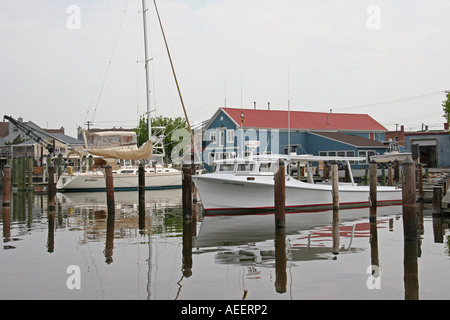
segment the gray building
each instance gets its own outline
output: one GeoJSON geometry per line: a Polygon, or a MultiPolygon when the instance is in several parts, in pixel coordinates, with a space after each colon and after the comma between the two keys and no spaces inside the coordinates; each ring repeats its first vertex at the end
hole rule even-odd
{"type": "Polygon", "coordinates": [[[413,153],[413,158],[417,158],[429,168],[446,168],[450,167],[450,134],[445,131],[426,131],[424,132],[412,132],[404,134],[405,144],[405,149],[413,153]]]}

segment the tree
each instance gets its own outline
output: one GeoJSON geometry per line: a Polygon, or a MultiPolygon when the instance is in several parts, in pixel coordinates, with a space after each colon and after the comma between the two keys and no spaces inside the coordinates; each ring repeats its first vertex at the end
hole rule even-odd
{"type": "MultiPolygon", "coordinates": [[[[172,141],[172,134],[175,130],[179,129],[183,129],[188,130],[186,120],[181,117],[174,118],[176,119],[165,117],[159,116],[159,117],[151,119],[151,124],[152,128],[161,127],[165,128],[163,132],[157,134],[164,135],[163,145],[164,143],[165,155],[166,155],[165,160],[169,158],[172,152],[173,147],[175,146],[176,142],[172,141]]],[[[139,126],[134,130],[137,134],[138,138],[138,147],[145,143],[148,139],[148,128],[147,119],[144,115],[139,118],[139,126]]],[[[155,132],[152,133],[155,134],[155,132]]]]}
{"type": "Polygon", "coordinates": [[[13,140],[14,141],[9,142],[5,142],[5,145],[17,145],[22,143],[26,141],[26,139],[22,139],[21,135],[20,134],[16,136],[13,140]]]}
{"type": "Polygon", "coordinates": [[[447,123],[449,123],[450,121],[450,91],[446,91],[446,96],[448,98],[444,101],[443,101],[442,105],[444,113],[443,117],[446,119],[447,123]]]}

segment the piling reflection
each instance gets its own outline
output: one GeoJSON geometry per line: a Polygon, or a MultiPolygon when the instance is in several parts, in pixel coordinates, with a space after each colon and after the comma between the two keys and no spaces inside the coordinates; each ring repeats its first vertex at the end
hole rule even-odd
{"type": "Polygon", "coordinates": [[[285,228],[275,228],[275,238],[274,242],[275,246],[275,270],[276,278],[275,283],[276,293],[286,293],[287,277],[286,268],[287,264],[286,249],[286,235],[285,228]]]}
{"type": "Polygon", "coordinates": [[[47,247],[47,252],[52,253],[54,252],[55,242],[55,212],[54,207],[50,207],[47,216],[48,224],[48,228],[47,247]]]}
{"type": "Polygon", "coordinates": [[[370,238],[369,243],[370,241],[371,263],[371,269],[372,267],[371,275],[375,278],[379,277],[380,275],[379,271],[380,265],[379,257],[378,244],[378,231],[377,222],[372,220],[369,222],[370,226],[370,238]]]}
{"type": "MultiPolygon", "coordinates": [[[[201,217],[196,215],[201,205],[193,202],[192,219],[183,219],[180,196],[176,196],[180,191],[155,199],[155,195],[146,197],[145,203],[138,201],[137,194],[116,194],[115,215],[108,215],[105,194],[57,194],[56,203],[53,207],[45,194],[22,191],[12,193],[12,207],[2,207],[1,221],[4,250],[15,249],[11,242],[22,240],[32,232],[45,230],[46,241],[39,242],[39,248],[44,252],[52,253],[59,250],[57,232],[76,232],[76,245],[87,249],[91,243],[99,243],[101,264],[120,264],[122,250],[114,249],[119,245],[141,245],[149,248],[145,253],[148,265],[148,297],[156,297],[157,276],[152,276],[166,267],[157,260],[161,252],[156,249],[158,245],[173,239],[172,245],[180,246],[176,254],[179,259],[171,271],[176,270],[171,277],[176,280],[179,291],[171,294],[183,297],[183,287],[204,275],[195,270],[202,269],[200,255],[211,254],[211,263],[244,269],[243,278],[259,281],[269,272],[273,293],[287,294],[299,279],[299,271],[290,272],[295,268],[302,270],[301,264],[307,262],[333,260],[337,251],[344,261],[346,255],[358,253],[370,249],[370,266],[381,268],[384,247],[379,247],[383,240],[381,228],[394,232],[395,221],[401,219],[401,215],[383,215],[385,208],[378,208],[378,216],[375,222],[368,221],[368,209],[340,210],[339,224],[333,224],[333,216],[331,211],[286,214],[285,228],[275,229],[273,215],[201,217]],[[364,238],[370,246],[365,245],[357,238],[364,238]]],[[[422,254],[421,247],[424,236],[433,237],[435,243],[445,243],[448,238],[445,231],[449,221],[443,214],[428,216],[423,204],[418,203],[418,240],[404,242],[404,289],[404,298],[408,300],[419,300],[418,261],[422,254]],[[425,224],[427,220],[432,224],[433,235],[425,235],[425,224]]],[[[243,299],[254,293],[245,286],[243,299]]],[[[365,272],[369,261],[360,269],[365,272]]],[[[374,268],[372,273],[376,278],[377,274],[374,268]]]]}
{"type": "Polygon", "coordinates": [[[115,232],[115,213],[113,212],[108,212],[107,215],[106,237],[106,241],[104,253],[106,259],[105,262],[110,265],[113,261],[114,236],[115,232]]]}
{"type": "Polygon", "coordinates": [[[8,246],[5,244],[11,241],[11,210],[10,206],[4,206],[6,207],[2,207],[2,222],[3,230],[2,234],[4,245],[3,249],[8,249],[8,246]]]}
{"type": "Polygon", "coordinates": [[[418,269],[418,241],[404,240],[404,280],[405,296],[405,300],[419,300],[419,292],[418,269]]]}
{"type": "Polygon", "coordinates": [[[182,243],[183,247],[182,252],[182,270],[183,276],[187,278],[191,276],[192,274],[193,261],[192,257],[193,239],[193,235],[194,227],[192,221],[183,218],[183,228],[182,243]]]}

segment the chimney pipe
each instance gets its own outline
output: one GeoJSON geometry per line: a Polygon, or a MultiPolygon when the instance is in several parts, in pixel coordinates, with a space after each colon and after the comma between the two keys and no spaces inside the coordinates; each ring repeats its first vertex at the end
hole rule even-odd
{"type": "Polygon", "coordinates": [[[268,102],[268,110],[270,110],[270,102],[268,102]]]}

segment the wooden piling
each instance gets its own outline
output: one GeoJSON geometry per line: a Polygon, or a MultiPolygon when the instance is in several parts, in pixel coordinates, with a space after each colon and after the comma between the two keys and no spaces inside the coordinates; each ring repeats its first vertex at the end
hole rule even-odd
{"type": "Polygon", "coordinates": [[[325,181],[329,180],[330,170],[329,166],[327,161],[324,161],[323,164],[323,177],[322,177],[324,181],[325,181]]]}
{"type": "Polygon", "coordinates": [[[139,165],[138,174],[138,183],[139,203],[144,202],[145,202],[145,167],[144,163],[140,163],[139,165]]]}
{"type": "Polygon", "coordinates": [[[57,176],[59,180],[59,176],[60,177],[62,173],[62,169],[63,157],[61,153],[59,155],[58,153],[57,164],[57,176]]]}
{"type": "Polygon", "coordinates": [[[446,195],[447,191],[447,180],[445,179],[441,179],[440,184],[441,184],[443,189],[442,190],[443,193],[442,194],[443,198],[446,195]]]}
{"type": "Polygon", "coordinates": [[[4,166],[3,171],[3,184],[2,199],[3,207],[11,206],[10,205],[11,199],[11,168],[8,164],[4,166]]]}
{"type": "Polygon", "coordinates": [[[433,215],[434,214],[438,214],[442,213],[442,186],[438,185],[434,185],[433,188],[432,210],[433,215]]]}
{"type": "Polygon", "coordinates": [[[21,189],[22,191],[26,191],[27,189],[27,158],[23,157],[22,159],[21,157],[21,179],[22,179],[21,183],[22,187],[21,189]]]}
{"type": "Polygon", "coordinates": [[[13,188],[17,188],[18,184],[19,176],[19,159],[16,157],[14,157],[12,161],[12,184],[13,188]]]}
{"type": "Polygon", "coordinates": [[[283,160],[280,160],[278,164],[278,170],[274,177],[275,182],[274,186],[275,186],[274,198],[275,210],[275,228],[285,228],[285,164],[283,160]]]}
{"type": "Polygon", "coordinates": [[[91,155],[89,155],[88,160],[88,170],[91,170],[93,166],[93,156],[91,155]]]}
{"type": "Polygon", "coordinates": [[[25,187],[26,180],[25,173],[24,160],[22,157],[17,159],[16,165],[17,185],[17,191],[22,191],[26,190],[26,185],[25,187]]]}
{"type": "Polygon", "coordinates": [[[106,185],[107,204],[108,214],[115,214],[115,209],[114,188],[112,168],[109,164],[108,164],[107,164],[104,169],[104,170],[106,185]]]}
{"type": "Polygon", "coordinates": [[[337,162],[334,161],[331,165],[332,188],[332,192],[333,224],[332,223],[333,245],[332,250],[333,254],[339,254],[339,247],[340,243],[339,236],[339,183],[338,166],[337,162]]]}
{"type": "Polygon", "coordinates": [[[370,221],[372,222],[376,221],[377,211],[377,164],[373,159],[370,163],[369,171],[369,175],[370,185],[369,190],[370,212],[370,221]]]}
{"type": "Polygon", "coordinates": [[[388,166],[388,186],[393,186],[393,170],[392,166],[393,166],[391,161],[389,161],[388,166]]]}
{"type": "Polygon", "coordinates": [[[423,168],[421,163],[418,163],[417,168],[417,180],[418,196],[417,201],[423,202],[424,198],[423,181],[423,168]]]}
{"type": "Polygon", "coordinates": [[[192,166],[188,164],[184,164],[182,170],[183,174],[182,187],[182,196],[183,214],[183,218],[186,220],[191,220],[192,218],[192,166]]]}
{"type": "Polygon", "coordinates": [[[402,170],[403,178],[402,185],[403,207],[403,219],[404,235],[404,239],[413,241],[417,240],[417,227],[416,198],[416,194],[415,163],[409,158],[408,158],[402,162],[402,170]]]}
{"type": "Polygon", "coordinates": [[[394,162],[394,179],[395,183],[399,183],[400,178],[399,161],[400,160],[395,159],[394,162]]]}
{"type": "Polygon", "coordinates": [[[31,191],[33,190],[33,157],[29,157],[27,158],[27,162],[28,180],[28,190],[31,191]]]}

